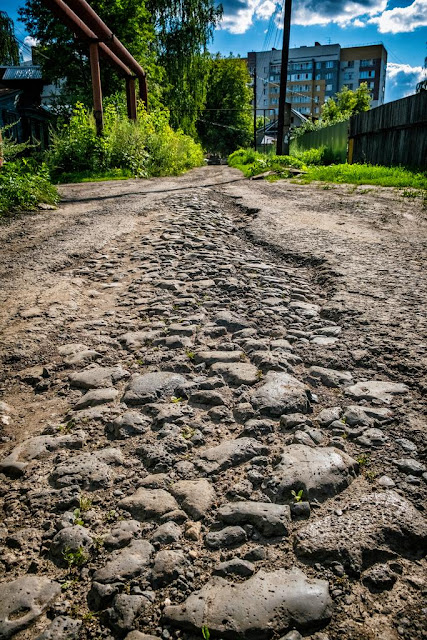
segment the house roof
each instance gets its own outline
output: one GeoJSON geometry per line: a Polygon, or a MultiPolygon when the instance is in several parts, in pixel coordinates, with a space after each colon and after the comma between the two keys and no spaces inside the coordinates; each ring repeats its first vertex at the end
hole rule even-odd
{"type": "Polygon", "coordinates": [[[2,78],[3,81],[42,80],[42,72],[40,67],[35,65],[30,66],[10,66],[5,68],[2,78]]]}

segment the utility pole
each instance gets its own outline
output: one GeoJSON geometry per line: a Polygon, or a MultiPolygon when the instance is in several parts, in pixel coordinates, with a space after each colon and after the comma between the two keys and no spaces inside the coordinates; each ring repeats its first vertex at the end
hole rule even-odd
{"type": "Polygon", "coordinates": [[[287,149],[284,149],[284,132],[285,110],[287,80],[289,51],[290,29],[292,5],[292,0],[285,0],[284,21],[284,25],[282,49],[281,64],[280,86],[279,103],[278,124],[277,135],[276,154],[279,155],[287,154],[289,150],[288,143],[286,145],[287,149]]]}
{"type": "Polygon", "coordinates": [[[254,146],[254,150],[257,151],[257,122],[256,124],[257,116],[257,109],[256,104],[257,100],[256,77],[256,67],[254,67],[253,72],[253,88],[254,102],[253,125],[254,146]]]}

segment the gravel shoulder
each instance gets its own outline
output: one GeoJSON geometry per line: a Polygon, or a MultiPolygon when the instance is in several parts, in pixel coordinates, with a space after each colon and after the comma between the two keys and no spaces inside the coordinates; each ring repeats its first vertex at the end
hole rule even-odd
{"type": "Polygon", "coordinates": [[[425,640],[427,472],[425,464],[425,344],[427,289],[424,273],[427,221],[421,203],[389,189],[248,181],[237,170],[215,165],[173,178],[62,185],[60,209],[18,217],[0,224],[0,638],[22,640],[197,640],[206,626],[213,637],[235,640],[425,640]]]}

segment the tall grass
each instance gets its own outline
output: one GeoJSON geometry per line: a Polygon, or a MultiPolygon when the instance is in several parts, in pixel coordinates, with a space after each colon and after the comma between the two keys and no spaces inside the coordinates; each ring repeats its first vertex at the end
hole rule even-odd
{"type": "Polygon", "coordinates": [[[278,156],[274,154],[265,155],[252,149],[240,149],[232,153],[228,158],[228,162],[229,166],[239,169],[243,172],[246,177],[251,177],[270,170],[282,174],[286,174],[286,168],[291,167],[299,169],[305,169],[305,165],[301,160],[291,156],[278,156]]]}
{"type": "Polygon", "coordinates": [[[399,167],[388,167],[365,164],[337,164],[339,165],[321,166],[312,166],[308,168],[307,174],[300,176],[298,180],[306,183],[317,181],[339,183],[345,183],[359,185],[374,185],[386,187],[411,187],[417,189],[427,189],[427,173],[415,172],[399,167]]]}
{"type": "Polygon", "coordinates": [[[51,184],[50,179],[49,171],[46,164],[38,164],[34,161],[25,159],[6,162],[0,170],[0,218],[11,212],[36,209],[38,205],[42,203],[54,205],[59,201],[59,197],[56,188],[51,184]]]}
{"type": "Polygon", "coordinates": [[[97,137],[93,115],[81,104],[77,104],[70,120],[53,133],[51,149],[48,155],[48,162],[56,180],[71,179],[82,174],[88,179],[92,176],[98,179],[109,175],[142,177],[176,175],[203,163],[203,152],[200,146],[190,137],[180,132],[173,131],[169,124],[169,112],[158,110],[148,114],[141,105],[138,110],[138,118],[136,122],[131,121],[111,104],[106,107],[104,115],[104,131],[102,137],[97,137]]]}
{"type": "Polygon", "coordinates": [[[365,164],[331,164],[327,166],[321,166],[328,163],[328,149],[323,148],[300,151],[294,151],[295,155],[286,156],[264,155],[251,149],[239,149],[228,157],[228,165],[240,169],[246,177],[251,177],[270,170],[274,172],[278,178],[294,176],[287,168],[292,167],[300,169],[304,172],[298,177],[298,182],[307,183],[314,181],[355,184],[356,185],[373,185],[399,188],[406,187],[427,190],[427,174],[423,172],[416,172],[400,167],[388,167],[365,164]]]}

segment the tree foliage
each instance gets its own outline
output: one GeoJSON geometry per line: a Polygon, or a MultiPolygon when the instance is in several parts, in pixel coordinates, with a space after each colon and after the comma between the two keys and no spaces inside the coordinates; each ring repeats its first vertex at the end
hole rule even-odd
{"type": "Polygon", "coordinates": [[[250,78],[246,63],[241,59],[229,57],[224,59],[218,54],[210,63],[205,109],[198,120],[198,132],[203,145],[209,151],[223,155],[227,155],[237,148],[249,145],[251,141],[253,122],[251,107],[252,92],[249,86],[250,78]]]}
{"type": "Polygon", "coordinates": [[[337,93],[334,99],[330,99],[323,105],[321,115],[321,120],[329,124],[346,119],[360,112],[369,110],[371,100],[371,96],[366,83],[363,83],[354,91],[345,86],[337,93]]]}
{"type": "Polygon", "coordinates": [[[6,12],[0,10],[0,64],[7,65],[15,65],[19,64],[19,48],[15,36],[13,22],[6,12]]]}
{"type": "Polygon", "coordinates": [[[353,115],[370,109],[371,96],[365,81],[354,91],[345,86],[336,94],[335,98],[332,98],[323,104],[320,120],[313,122],[309,120],[299,127],[293,133],[293,137],[298,137],[306,132],[315,130],[340,122],[347,120],[353,115]]]}
{"type": "MultiPolygon", "coordinates": [[[[38,41],[37,49],[45,77],[52,81],[65,80],[62,90],[62,103],[69,105],[80,101],[91,105],[92,97],[91,80],[88,56],[88,43],[77,40],[71,30],[65,26],[38,0],[26,0],[25,6],[19,10],[21,19],[25,24],[28,33],[38,41]]],[[[150,77],[158,78],[158,71],[155,64],[154,43],[155,36],[150,15],[143,0],[91,0],[91,5],[137,60],[147,71],[150,77]]],[[[123,78],[118,75],[107,62],[101,61],[101,75],[103,94],[107,96],[123,89],[124,83],[123,78]]]]}
{"type": "Polygon", "coordinates": [[[205,101],[210,59],[207,49],[208,43],[212,39],[214,30],[222,17],[222,6],[216,7],[213,0],[147,0],[147,6],[153,19],[159,63],[165,72],[164,101],[170,111],[172,125],[194,135],[196,119],[205,101]]]}
{"type": "MultiPolygon", "coordinates": [[[[91,0],[91,5],[148,73],[150,107],[157,107],[161,103],[169,107],[172,125],[193,134],[195,120],[205,98],[208,67],[207,46],[223,10],[214,6],[214,0],[91,0]]],[[[76,41],[71,31],[42,6],[39,0],[26,0],[26,4],[19,12],[30,35],[38,40],[45,75],[53,81],[66,77],[63,101],[67,104],[75,104],[78,100],[91,105],[91,85],[86,43],[76,41]]],[[[104,62],[102,68],[102,84],[104,96],[109,96],[123,89],[123,80],[104,62]]]]}

